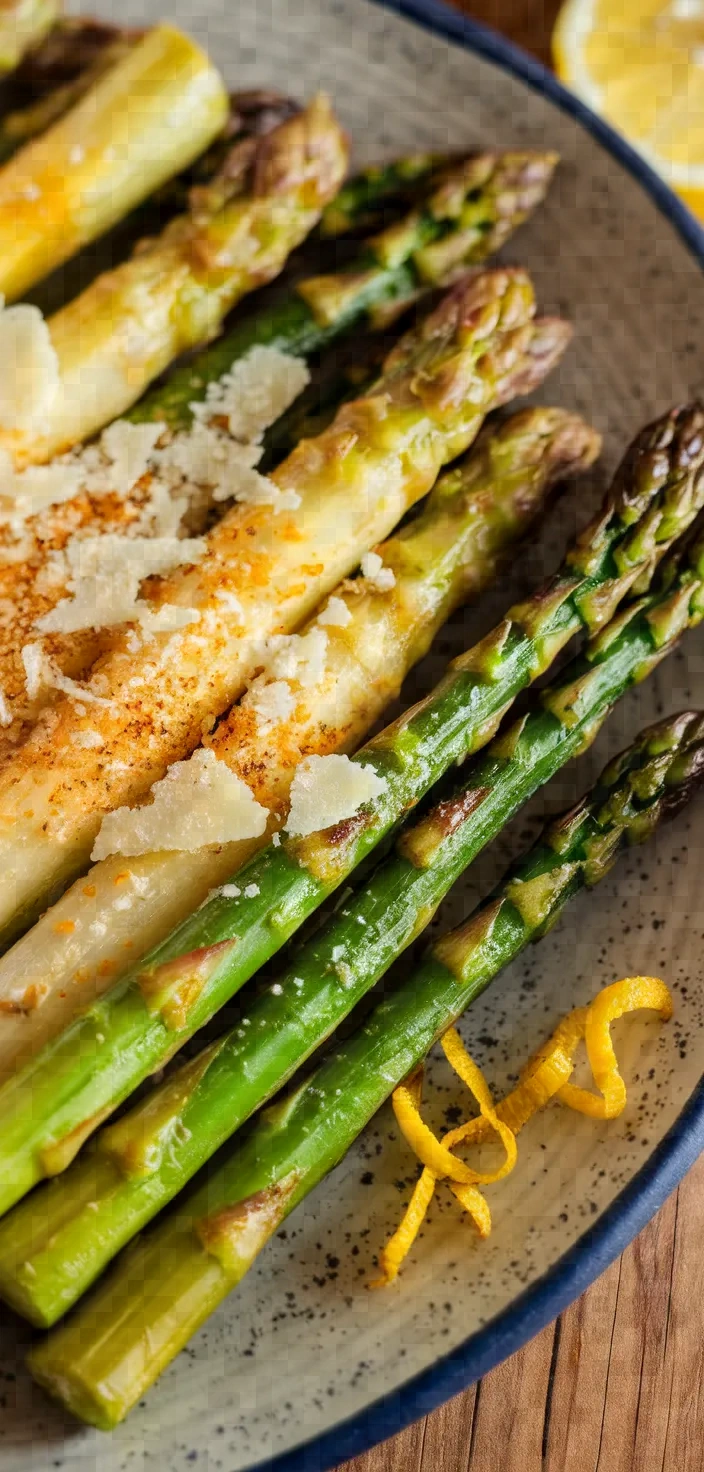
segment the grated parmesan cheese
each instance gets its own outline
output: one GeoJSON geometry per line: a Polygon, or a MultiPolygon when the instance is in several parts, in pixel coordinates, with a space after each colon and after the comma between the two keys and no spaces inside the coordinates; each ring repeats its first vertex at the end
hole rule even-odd
{"type": "Polygon", "coordinates": [[[197,621],[198,611],[168,604],[155,610],[139,597],[140,584],[147,577],[169,571],[180,564],[197,562],[205,554],[206,544],[204,538],[180,539],[173,537],[151,538],[132,538],[110,533],[103,536],[86,538],[73,537],[67,544],[66,555],[70,574],[67,585],[72,596],[61,601],[34,625],[39,633],[55,632],[68,634],[82,629],[108,627],[127,622],[138,621],[150,632],[169,631],[197,621]]]}
{"type": "Polygon", "coordinates": [[[311,687],[319,683],[324,675],[328,641],[327,633],[322,629],[313,625],[305,635],[276,636],[273,656],[268,665],[264,676],[278,680],[295,680],[304,687],[311,687]]]}
{"type": "Polygon", "coordinates": [[[167,428],[164,423],[142,423],[134,424],[125,420],[117,420],[106,428],[101,435],[100,446],[110,465],[113,484],[111,488],[124,495],[141,479],[148,469],[155,447],[167,428]]]}
{"type": "Polygon", "coordinates": [[[126,857],[166,850],[193,851],[212,844],[222,844],[261,836],[265,831],[268,813],[255,799],[250,789],[212,750],[200,748],[188,760],[173,763],[163,779],[153,784],[151,804],[136,808],[121,807],[104,817],[91,857],[95,862],[116,853],[126,857]]]}
{"type": "Polygon", "coordinates": [[[305,688],[310,688],[320,684],[324,676],[328,637],[324,630],[314,625],[303,635],[273,635],[264,641],[264,650],[270,657],[265,669],[252,683],[242,699],[242,704],[255,712],[260,734],[265,735],[278,723],[288,720],[295,709],[296,699],[290,685],[291,681],[305,688]]]}
{"type": "Polygon", "coordinates": [[[287,720],[294,710],[295,700],[289,684],[284,680],[277,680],[267,684],[265,676],[261,676],[251,684],[241,703],[254,711],[260,733],[265,734],[278,722],[287,720]]]}
{"type": "Polygon", "coordinates": [[[346,627],[352,621],[352,613],[343,599],[333,594],[329,599],[326,606],[318,616],[317,621],[318,625],[337,627],[346,627]]]}
{"type": "Polygon", "coordinates": [[[71,735],[71,743],[83,749],[100,749],[104,744],[104,739],[98,731],[90,729],[73,732],[71,735]]]}
{"type": "MultiPolygon", "coordinates": [[[[205,401],[191,406],[195,420],[189,429],[171,434],[164,423],[135,423],[122,419],[105,428],[98,441],[54,459],[49,465],[16,472],[10,455],[0,457],[0,523],[9,523],[17,535],[26,518],[76,496],[81,489],[94,496],[114,494],[124,498],[149,473],[149,495],[136,528],[138,533],[174,537],[190,505],[234,498],[250,504],[270,504],[275,511],[291,510],[301,503],[297,491],[281,490],[255,469],[262,455],[261,437],[310,380],[305,363],[273,348],[252,349],[227,375],[209,386],[205,401]]],[[[58,364],[46,324],[37,309],[23,306],[2,311],[0,298],[0,365],[20,357],[16,380],[0,372],[0,427],[21,427],[17,414],[30,403],[33,423],[47,415],[59,386],[58,364]]]]}
{"type": "Polygon", "coordinates": [[[372,767],[353,762],[345,755],[334,754],[326,756],[309,756],[302,761],[296,770],[291,789],[291,801],[286,830],[291,836],[303,836],[331,826],[355,815],[364,804],[373,800],[387,789],[385,780],[379,777],[372,767]]]}
{"type": "MultiPolygon", "coordinates": [[[[237,485],[235,489],[228,489],[226,494],[235,498],[239,504],[271,506],[275,513],[297,509],[301,503],[301,495],[292,488],[282,490],[267,478],[257,474],[248,484],[237,485]]],[[[216,489],[214,496],[215,500],[225,499],[216,489]]]]}
{"type": "Polygon", "coordinates": [[[288,408],[309,382],[309,373],[304,362],[272,347],[256,346],[216,383],[208,386],[205,401],[190,406],[197,420],[222,416],[227,418],[229,433],[238,440],[258,442],[267,428],[288,408]]]}
{"type": "Polygon", "coordinates": [[[58,357],[52,343],[48,326],[40,310],[33,305],[19,304],[6,309],[0,298],[0,427],[9,430],[40,428],[42,420],[51,410],[60,388],[60,374],[58,357]]]}
{"type": "Polygon", "coordinates": [[[227,611],[242,617],[244,616],[244,610],[240,600],[232,591],[225,589],[218,589],[215,594],[216,599],[222,603],[227,611]]]}
{"type": "Polygon", "coordinates": [[[255,505],[271,505],[275,511],[294,510],[300,503],[300,496],[293,490],[282,490],[256,470],[262,452],[261,439],[264,432],[290,405],[310,380],[304,362],[271,347],[255,347],[217,382],[209,385],[204,400],[190,405],[195,420],[188,431],[175,434],[165,446],[154,454],[155,467],[171,482],[208,487],[215,502],[233,498],[240,502],[255,505]],[[222,419],[228,424],[225,431],[220,427],[222,419]]]}
{"type": "Polygon", "coordinates": [[[79,466],[59,460],[47,465],[33,466],[19,472],[15,470],[11,456],[4,449],[0,449],[0,524],[8,524],[18,536],[23,523],[31,516],[37,515],[51,506],[59,504],[76,496],[81,488],[82,480],[79,466]]]}
{"type": "MultiPolygon", "coordinates": [[[[61,673],[44,652],[40,643],[30,643],[21,648],[21,656],[25,671],[25,686],[27,695],[30,701],[36,700],[44,690],[54,688],[75,701],[95,704],[104,708],[111,708],[113,702],[100,696],[91,689],[61,673]]],[[[85,714],[85,705],[77,704],[76,709],[79,714],[85,714]]]]}
{"type": "Polygon", "coordinates": [[[363,577],[375,591],[382,592],[390,591],[395,585],[396,581],[395,575],[392,569],[384,566],[382,558],[378,553],[372,551],[366,553],[361,560],[361,572],[363,577]]]}

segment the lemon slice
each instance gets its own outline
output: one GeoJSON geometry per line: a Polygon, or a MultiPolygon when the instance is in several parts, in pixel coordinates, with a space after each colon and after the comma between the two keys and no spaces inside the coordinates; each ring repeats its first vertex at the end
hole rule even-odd
{"type": "Polygon", "coordinates": [[[659,173],[704,217],[704,0],[567,0],[560,14],[553,39],[557,73],[584,101],[621,131],[659,173]]]}

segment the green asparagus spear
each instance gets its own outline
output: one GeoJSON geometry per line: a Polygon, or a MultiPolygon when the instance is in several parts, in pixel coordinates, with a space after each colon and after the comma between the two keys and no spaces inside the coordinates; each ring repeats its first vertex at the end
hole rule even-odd
{"type": "Polygon", "coordinates": [[[192,405],[204,399],[209,384],[225,375],[254,345],[274,346],[295,356],[309,357],[391,305],[396,312],[416,301],[421,291],[452,281],[459,270],[482,261],[498,249],[545,197],[557,160],[553,153],[512,153],[471,155],[449,171],[426,199],[402,219],[363,246],[354,260],[339,274],[304,280],[265,307],[238,322],[221,338],[170,374],[167,382],[145,396],[126,415],[132,422],[161,421],[178,430],[187,427],[193,421],[192,405]]]}
{"type": "MultiPolygon", "coordinates": [[[[287,971],[249,1007],[231,1032],[194,1058],[98,1138],[95,1155],[78,1164],[74,1177],[30,1198],[11,1237],[47,1243],[46,1261],[19,1267],[25,1303],[42,1301],[41,1322],[51,1323],[75,1301],[122,1246],[175,1195],[236,1129],[286,1082],[311,1053],[322,1044],[410,942],[423,930],[460,874],[530,796],[590,740],[623,690],[647,673],[654,646],[650,630],[671,615],[672,588],[645,600],[644,610],[616,615],[582,659],[574,660],[559,681],[536,698],[528,714],[497,739],[420,821],[402,834],[394,853],[309,944],[294,956],[287,971]],[[573,715],[573,698],[585,712],[573,715]]],[[[683,583],[694,623],[704,614],[700,582],[693,593],[689,569],[683,583]]],[[[0,1293],[2,1288],[2,1235],[0,1231],[0,1293]]],[[[535,913],[541,887],[532,890],[535,913]]]]}
{"type": "MultiPolygon", "coordinates": [[[[516,414],[499,427],[489,427],[482,443],[440,480],[419,516],[383,546],[384,564],[394,570],[396,582],[390,594],[355,593],[352,587],[339,590],[351,617],[329,649],[320,688],[307,690],[297,704],[316,712],[317,725],[301,717],[298,710],[267,737],[252,735],[246,708],[237,706],[220,730],[216,753],[245,777],[259,771],[255,796],[272,810],[286,801],[293,770],[291,751],[353,747],[370,728],[412,663],[426,651],[444,616],[488,575],[497,549],[513,539],[543,495],[547,478],[577,468],[595,456],[595,436],[581,420],[562,411],[532,409],[516,414]],[[335,676],[333,693],[326,693],[329,672],[335,676]]],[[[85,975],[86,948],[92,946],[94,965],[103,957],[121,956],[121,934],[129,934],[138,953],[146,949],[142,932],[154,931],[154,918],[167,932],[171,887],[185,910],[234,872],[266,838],[233,845],[223,852],[153,854],[128,863],[116,856],[95,866],[40,922],[0,965],[0,992],[9,984],[1,975],[8,962],[21,986],[28,984],[35,955],[40,975],[48,982],[51,955],[55,957],[50,987],[40,1006],[26,1018],[4,1019],[9,1035],[0,1056],[24,1022],[29,1034],[45,1027],[45,1012],[57,1012],[53,1033],[75,1013],[87,982],[72,983],[77,969],[85,975]],[[117,874],[148,890],[137,911],[114,913],[115,878],[117,874]],[[93,918],[103,915],[105,940],[95,942],[93,918]]],[[[58,1255],[63,1232],[57,1229],[56,1208],[66,1229],[71,1212],[60,1203],[77,1202],[76,1172],[85,1169],[83,1160],[61,1177],[61,1187],[36,1195],[0,1224],[0,1250],[19,1215],[29,1212],[20,1230],[26,1242],[37,1235],[30,1219],[35,1201],[58,1255]]],[[[88,1157],[89,1200],[105,1195],[88,1157]]],[[[26,1057],[39,1048],[25,1043],[26,1057]]]]}
{"type": "MultiPolygon", "coordinates": [[[[362,1027],[333,1051],[306,1082],[270,1107],[203,1186],[134,1245],[72,1317],[30,1353],[30,1369],[40,1383],[78,1417],[105,1430],[121,1420],[211,1312],[241,1280],[287,1215],[337,1163],[386,1098],[499,972],[557,921],[566,903],[584,886],[592,887],[605,876],[625,846],[645,840],[661,821],[680,809],[704,777],[704,715],[688,711],[652,727],[606,769],[595,789],[570,812],[549,825],[540,842],[464,925],[435,944],[410,979],[379,1001],[362,1027]]],[[[32,1271],[52,1272],[57,1304],[64,1284],[73,1299],[69,1264],[46,1257],[31,1239],[17,1243],[11,1298],[26,1313],[27,1293],[20,1263],[23,1249],[28,1253],[26,1279],[32,1294],[32,1271]]],[[[3,1265],[3,1292],[8,1292],[7,1267],[3,1265]]]]}
{"type": "MultiPolygon", "coordinates": [[[[8,425],[0,435],[0,442],[20,465],[47,459],[91,435],[125,412],[177,356],[209,341],[220,328],[225,316],[244,295],[279,275],[289,255],[317,223],[324,203],[334,195],[347,164],[346,139],[326,99],[318,96],[305,109],[260,139],[248,138],[228,148],[224,166],[206,185],[191,190],[189,211],[170,220],[158,236],[141,242],[128,259],[97,278],[49,319],[46,326],[57,358],[61,389],[38,424],[8,425]]],[[[117,77],[121,67],[115,67],[65,121],[66,130],[99,90],[117,77]]],[[[32,145],[6,167],[17,170],[32,145]]],[[[48,151],[61,123],[41,142],[48,151]]],[[[3,177],[0,173],[0,230],[2,225],[3,177]]],[[[128,58],[137,54],[144,41],[133,47],[128,58]]]]}
{"type": "MultiPolygon", "coordinates": [[[[335,592],[347,611],[341,626],[326,629],[325,666],[316,682],[298,689],[292,713],[262,730],[246,703],[234,707],[210,743],[215,755],[252,786],[257,801],[270,811],[283,811],[300,755],[354,750],[367,735],[389,703],[397,697],[408,671],[427,651],[435,634],[454,609],[495,580],[504,560],[544,508],[549,485],[584,470],[599,454],[599,436],[577,416],[559,409],[533,408],[510,414],[500,425],[490,422],[474,448],[441,477],[417,516],[378,549],[395,576],[394,588],[380,596],[368,582],[343,582],[335,592]]],[[[268,841],[269,834],[191,853],[167,851],[126,858],[112,854],[79,879],[0,962],[0,1080],[6,1078],[119,977],[268,841]],[[139,906],[115,907],[116,885],[139,894],[139,906]]],[[[318,625],[319,610],[305,633],[318,625]]]]}
{"type": "Polygon", "coordinates": [[[441,171],[452,166],[453,158],[447,155],[419,152],[381,165],[369,166],[348,180],[323,212],[319,229],[321,237],[329,239],[377,228],[381,216],[394,206],[402,206],[417,199],[420,194],[427,194],[429,187],[441,171]]]}
{"type": "MultiPolygon", "coordinates": [[[[201,1026],[301,925],[449,767],[489,741],[516,694],[545,670],[575,632],[614,629],[608,621],[628,591],[650,575],[657,550],[691,522],[704,497],[702,411],[697,407],[674,411],[641,433],[625,458],[611,492],[594,523],[576,541],[556,577],[529,600],[513,608],[493,633],[454,663],[435,692],[369,743],[353,759],[371,768],[384,784],[381,794],[354,817],[329,829],[267,847],[239,872],[240,897],[218,892],[117,986],[47,1046],[0,1091],[0,1209],[7,1210],[42,1177],[59,1173],[115,1105],[201,1026]]],[[[501,784],[489,773],[487,794],[460,796],[404,837],[404,853],[392,861],[389,888],[379,901],[374,889],[359,903],[372,906],[364,951],[359,949],[360,921],[339,915],[333,928],[336,937],[327,951],[328,928],[313,946],[308,983],[299,967],[287,988],[268,993],[263,1004],[272,1021],[256,1031],[257,1056],[235,1099],[227,1097],[228,1132],[272,1091],[319,1041],[429,918],[439,899],[487,838],[584,739],[581,717],[577,736],[559,719],[537,716],[536,745],[547,743],[535,762],[515,761],[501,784]],[[419,868],[405,854],[423,843],[429,852],[435,842],[433,824],[451,834],[437,867],[419,868]],[[308,989],[315,1000],[307,1032],[308,989]]],[[[602,719],[610,702],[636,677],[644,646],[651,653],[650,614],[644,614],[613,647],[586,680],[590,720],[602,719]]],[[[243,1039],[230,1039],[202,1081],[209,1091],[218,1069],[232,1067],[243,1039]]]]}
{"type": "Polygon", "coordinates": [[[238,502],[208,533],[204,555],[193,569],[178,569],[158,580],[157,604],[198,607],[200,619],[180,632],[177,640],[148,639],[135,651],[129,629],[112,635],[98,674],[83,687],[99,696],[90,709],[91,748],[84,744],[85,707],[62,698],[0,766],[0,863],[5,883],[0,889],[0,944],[18,936],[84,868],[105,815],[121,805],[138,803],[172,763],[190,755],[205,730],[240,697],[259,670],[266,638],[294,634],[333,589],[432,487],[441,468],[471,445],[488,411],[539,384],[563,351],[571,331],[560,319],[535,323],[532,286],[524,271],[503,269],[466,277],[389,355],[381,377],[369,392],[342,406],[327,432],[303,443],[271,474],[268,495],[276,505],[282,492],[287,499],[273,517],[270,504],[238,502]]]}

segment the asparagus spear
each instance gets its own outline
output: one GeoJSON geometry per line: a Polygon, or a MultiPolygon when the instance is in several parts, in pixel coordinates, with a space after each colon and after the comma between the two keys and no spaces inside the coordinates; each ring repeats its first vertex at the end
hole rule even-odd
{"type": "MultiPolygon", "coordinates": [[[[49,696],[45,689],[29,703],[22,649],[33,638],[36,619],[47,614],[67,593],[65,577],[56,574],[55,555],[62,552],[68,536],[78,531],[100,535],[144,524],[145,483],[140,481],[126,496],[89,498],[85,494],[48,508],[23,526],[26,552],[20,561],[13,556],[13,531],[0,527],[0,542],[6,542],[10,554],[0,569],[0,603],[6,611],[0,627],[0,688],[4,697],[5,731],[1,746],[9,751],[49,696]]],[[[177,370],[128,414],[129,420],[167,422],[174,431],[190,426],[193,402],[204,399],[209,387],[255,346],[269,345],[304,357],[365,318],[368,286],[361,290],[356,308],[351,301],[336,324],[324,328],[317,324],[310,308],[293,292],[241,322],[212,348],[198,354],[185,368],[177,370]]],[[[512,208],[515,224],[546,187],[552,166],[550,159],[527,154],[519,171],[515,155],[501,156],[491,168],[485,158],[476,165],[486,184],[480,188],[480,201],[474,200],[474,164],[466,177],[467,199],[475,210],[481,208],[488,232],[479,231],[474,245],[468,245],[467,261],[486,251],[492,219],[501,218],[504,230],[512,208]],[[521,188],[513,189],[519,172],[521,188]]],[[[78,678],[98,657],[105,647],[106,633],[94,630],[50,639],[50,656],[63,675],[78,678]]],[[[556,327],[546,323],[541,340],[536,337],[533,351],[537,361],[544,351],[546,371],[556,344],[556,327]]],[[[399,265],[394,279],[400,293],[402,279],[415,271],[410,261],[399,265]]],[[[406,219],[408,247],[411,252],[413,214],[406,219]]],[[[459,189],[469,168],[466,161],[454,181],[459,189]]],[[[451,232],[462,224],[451,216],[445,223],[451,232]]],[[[380,291],[390,274],[379,266],[380,291]]],[[[338,282],[346,290],[350,277],[342,272],[338,282]]],[[[199,504],[204,514],[209,504],[204,496],[199,504]]],[[[277,447],[282,454],[288,446],[284,438],[277,447]]]]}
{"type": "Polygon", "coordinates": [[[132,43],[118,34],[110,46],[106,46],[104,50],[88,69],[73,81],[65,84],[37,100],[21,108],[14,109],[0,118],[0,164],[5,164],[17,153],[19,149],[44,133],[82,99],[102,75],[126,56],[132,43]]]}
{"type": "MultiPolygon", "coordinates": [[[[247,1009],[233,1030],[196,1056],[97,1139],[94,1153],[77,1162],[67,1176],[33,1195],[21,1211],[22,1222],[9,1228],[10,1241],[41,1242],[50,1266],[35,1279],[33,1262],[22,1280],[27,1303],[42,1294],[42,1322],[51,1323],[79,1297],[120,1248],[174,1196],[238,1127],[284,1084],[312,1052],[319,1047],[429,921],[459,875],[528,798],[591,739],[624,689],[650,671],[664,628],[669,646],[674,608],[675,640],[683,618],[698,622],[704,613],[700,568],[704,571],[704,540],[695,556],[696,575],[688,565],[682,581],[616,616],[592,645],[504,736],[500,736],[418,823],[403,832],[394,853],[310,943],[294,956],[287,971],[247,1009]]],[[[535,914],[541,892],[539,884],[520,903],[535,914]]],[[[0,1226],[0,1289],[2,1293],[2,1230],[0,1226]]]]}
{"type": "Polygon", "coordinates": [[[6,163],[20,147],[44,132],[82,98],[104,72],[124,57],[139,33],[96,21],[66,20],[56,27],[36,54],[31,54],[15,75],[13,91],[19,93],[17,105],[0,117],[0,164],[6,163]]]}
{"type": "MultiPolygon", "coordinates": [[[[519,411],[498,426],[489,424],[473,450],[442,476],[416,519],[381,547],[383,562],[395,572],[395,587],[381,597],[369,583],[342,584],[335,592],[346,610],[346,624],[325,627],[328,641],[324,672],[311,688],[297,688],[294,712],[263,730],[247,705],[235,707],[209,743],[216,754],[253,787],[257,801],[274,813],[285,805],[297,761],[303,755],[353,750],[398,691],[408,670],[427,651],[438,629],[455,607],[494,580],[510,549],[541,511],[550,485],[587,467],[598,454],[599,436],[577,416],[555,408],[519,411]]],[[[266,836],[191,853],[163,852],[126,860],[117,856],[102,861],[74,885],[0,962],[0,1077],[6,1076],[119,976],[266,842],[266,836]],[[138,903],[114,909],[115,896],[139,895],[138,903]]]]}
{"type": "Polygon", "coordinates": [[[452,156],[423,152],[419,152],[381,165],[369,166],[348,180],[323,212],[319,232],[322,238],[329,239],[377,228],[380,219],[395,206],[402,206],[428,191],[428,187],[437,175],[452,164],[452,156]]]}
{"type": "MultiPolygon", "coordinates": [[[[324,203],[335,193],[346,168],[345,140],[325,98],[318,98],[301,114],[285,122],[261,139],[238,143],[228,153],[220,173],[193,192],[190,212],[172,219],[158,238],[141,244],[129,260],[99,277],[47,322],[49,337],[58,361],[59,390],[38,431],[35,426],[6,426],[0,440],[19,465],[46,459],[75,444],[123,413],[177,356],[214,336],[230,308],[245,294],[278,274],[290,252],[314,226],[324,203]]],[[[2,196],[0,179],[0,232],[2,227],[2,196]]]]}
{"type": "MultiPolygon", "coordinates": [[[[86,71],[107,47],[119,36],[128,34],[124,27],[92,16],[67,15],[62,12],[59,18],[36,47],[26,54],[15,71],[9,84],[9,94],[17,107],[29,101],[35,101],[67,83],[75,80],[86,71]]],[[[129,34],[137,35],[144,31],[131,30],[129,34]]]]}
{"type": "Polygon", "coordinates": [[[149,31],[114,68],[101,77],[89,94],[39,138],[32,141],[4,166],[0,179],[0,290],[9,298],[21,296],[30,286],[106,230],[168,178],[186,166],[215,138],[227,116],[227,95],[219,75],[199,47],[176,29],[162,24],[149,31]]]}
{"type": "Polygon", "coordinates": [[[0,797],[7,823],[0,841],[6,882],[0,901],[0,929],[5,940],[18,933],[83,867],[105,812],[139,799],[170,764],[191,752],[217,716],[236,699],[261,663],[264,639],[296,629],[378,538],[388,535],[405,511],[430,489],[442,465],[470,446],[488,410],[543,378],[547,360],[565,345],[564,325],[555,328],[548,353],[543,332],[539,361],[534,358],[533,293],[525,272],[504,270],[484,273],[460,284],[389,356],[382,377],[368,394],[343,406],[327,432],[303,444],[274,471],[266,493],[280,508],[256,501],[235,506],[209,533],[199,565],[174,571],[155,587],[153,602],[169,620],[184,608],[197,610],[201,617],[172,636],[148,633],[136,651],[131,627],[118,633],[76,703],[63,698],[41,715],[30,737],[2,767],[0,797]]]}
{"type": "MultiPolygon", "coordinates": [[[[704,716],[687,711],[649,729],[603,773],[598,785],[574,810],[549,825],[538,845],[459,929],[437,941],[410,979],[379,1001],[361,1028],[338,1046],[303,1084],[269,1108],[203,1186],[138,1241],[75,1314],[30,1353],[30,1369],[39,1382],[77,1416],[105,1430],[115,1427],[222,1299],[239,1283],[288,1214],[338,1162],[386,1098],[496,975],[557,921],[565,904],[584,886],[592,887],[605,876],[624,847],[649,837],[657,825],[682,807],[704,776],[704,716]]],[[[61,1309],[62,1293],[74,1298],[70,1230],[60,1234],[58,1252],[36,1216],[37,1235],[21,1237],[17,1212],[15,1242],[0,1245],[0,1283],[3,1293],[26,1315],[41,1323],[61,1309]]]]}
{"type": "MultiPolygon", "coordinates": [[[[356,754],[386,785],[376,801],[344,824],[267,848],[241,870],[239,897],[218,893],[117,986],[5,1084],[0,1093],[0,1210],[6,1210],[44,1176],[61,1172],[99,1123],[149,1073],[170,1057],[287,939],[451,765],[487,742],[517,691],[546,669],[574,631],[601,629],[586,669],[571,670],[566,681],[585,691],[586,713],[572,726],[538,709],[515,733],[516,755],[506,763],[494,747],[481,765],[481,782],[472,766],[461,790],[405,834],[399,854],[387,861],[352,910],[342,910],[294,963],[291,972],[255,1005],[244,1024],[201,1067],[202,1077],[190,1091],[198,1121],[182,1144],[169,1139],[168,1160],[149,1171],[148,1192],[167,1192],[172,1179],[187,1179],[197,1155],[202,1160],[317,1046],[424,925],[459,873],[529,795],[571,755],[652,653],[660,603],[669,609],[670,593],[661,595],[655,611],[613,613],[630,586],[650,575],[659,534],[669,536],[692,518],[693,484],[704,452],[696,410],[677,411],[642,433],[624,461],[613,491],[593,525],[578,539],[557,577],[525,604],[517,606],[482,643],[454,663],[436,691],[356,754]],[[617,638],[620,618],[626,619],[625,634],[617,638]]],[[[691,616],[679,594],[682,619],[691,616]]]]}
{"type": "MultiPolygon", "coordinates": [[[[304,279],[258,312],[236,324],[220,340],[170,375],[167,383],[144,397],[126,416],[133,422],[161,420],[176,430],[192,423],[192,405],[204,399],[209,384],[230,370],[233,364],[255,345],[270,345],[295,355],[309,357],[389,306],[400,312],[431,286],[447,285],[459,270],[482,261],[495,252],[544,199],[558,158],[553,153],[513,152],[475,154],[460,161],[433,184],[432,192],[409,213],[376,237],[366,241],[354,259],[338,274],[304,279]]],[[[345,213],[349,219],[361,192],[357,181],[350,181],[345,213]]]]}
{"type": "Polygon", "coordinates": [[[59,0],[3,0],[0,4],[0,75],[12,72],[26,55],[41,42],[56,20],[61,8],[59,0]]]}

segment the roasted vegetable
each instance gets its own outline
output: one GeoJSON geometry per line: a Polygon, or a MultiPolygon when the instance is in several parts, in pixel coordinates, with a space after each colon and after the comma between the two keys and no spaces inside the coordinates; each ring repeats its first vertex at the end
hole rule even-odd
{"type": "Polygon", "coordinates": [[[41,42],[56,20],[61,10],[60,0],[0,0],[0,75],[12,72],[27,54],[41,42]]]}
{"type": "MultiPolygon", "coordinates": [[[[336,592],[338,625],[326,625],[327,648],[324,669],[313,685],[296,687],[294,710],[266,727],[247,703],[235,707],[210,740],[211,749],[250,785],[258,801],[272,812],[284,807],[297,761],[310,754],[353,750],[398,691],[409,668],[425,653],[442,622],[459,603],[475,595],[492,580],[516,542],[543,507],[550,484],[585,468],[598,452],[598,436],[578,417],[556,409],[530,409],[514,414],[501,425],[488,425],[475,449],[442,476],[418,516],[379,549],[385,566],[395,573],[395,585],[381,595],[367,579],[342,584],[336,592]]],[[[0,962],[0,1077],[10,1072],[118,978],[267,841],[263,837],[192,852],[167,851],[126,859],[115,856],[93,866],[0,962]]]]}
{"type": "Polygon", "coordinates": [[[395,347],[380,380],[366,395],[344,405],[327,431],[304,443],[273,472],[263,500],[236,506],[211,531],[197,567],[177,569],[154,586],[150,617],[185,624],[175,635],[146,630],[135,639],[135,630],[116,631],[113,650],[101,660],[77,699],[63,698],[41,715],[29,738],[1,767],[0,795],[6,825],[0,843],[6,881],[0,899],[0,930],[6,940],[26,926],[85,865],[103,816],[113,808],[139,800],[172,762],[191,752],[210,725],[235,700],[260,665],[265,638],[297,629],[333,587],[433,484],[441,467],[471,444],[487,411],[539,381],[567,340],[563,324],[554,325],[550,343],[533,322],[534,296],[525,272],[503,270],[476,275],[447,296],[434,313],[395,347]]]}
{"type": "Polygon", "coordinates": [[[219,330],[226,314],[242,296],[279,273],[291,250],[308,234],[344,176],[347,156],[344,138],[326,100],[320,96],[304,111],[263,136],[235,142],[211,182],[192,191],[189,213],[172,219],[158,238],[141,243],[130,259],[99,278],[47,322],[50,341],[58,360],[59,390],[40,427],[6,427],[0,441],[18,465],[45,460],[85,438],[128,409],[152,381],[180,354],[211,339],[219,330]]]}
{"type": "Polygon", "coordinates": [[[181,170],[212,142],[226,120],[229,100],[219,75],[200,48],[175,28],[162,24],[147,32],[116,64],[99,78],[92,89],[45,133],[22,148],[0,172],[0,291],[8,298],[16,298],[86,244],[102,234],[173,174],[181,170]]]}
{"type": "MultiPolygon", "coordinates": [[[[30,1368],[40,1383],[78,1417],[105,1430],[118,1424],[213,1310],[241,1280],[288,1214],[334,1167],[395,1086],[412,1071],[434,1043],[505,966],[555,923],[568,900],[584,885],[592,887],[607,874],[624,846],[647,839],[659,823],[685,803],[704,777],[703,717],[699,712],[687,712],[650,729],[604,772],[596,788],[571,812],[549,825],[540,843],[460,929],[440,939],[411,977],[378,1002],[360,1029],[338,1045],[307,1081],[263,1113],[250,1133],[210,1175],[207,1182],[133,1245],[69,1320],[30,1352],[30,1368]]],[[[57,1221],[58,1237],[52,1240],[41,1212],[32,1213],[33,1198],[6,1223],[7,1246],[0,1246],[0,1284],[11,1302],[37,1323],[56,1316],[75,1298],[85,1238],[71,1240],[77,1223],[57,1221]]],[[[100,1208],[80,1219],[83,1232],[99,1234],[100,1208]]],[[[210,1067],[218,1067],[214,1048],[210,1067]]]]}
{"type": "Polygon", "coordinates": [[[508,770],[502,770],[501,745],[490,748],[484,762],[470,768],[459,791],[443,795],[436,807],[403,837],[399,850],[352,905],[342,910],[249,1015],[257,1021],[235,1030],[199,1077],[196,1093],[210,1123],[169,1146],[169,1170],[178,1178],[178,1161],[204,1155],[259,1104],[320,1042],[425,924],[456,877],[501,825],[583,743],[587,721],[595,730],[616,697],[648,668],[644,652],[659,658],[656,638],[700,617],[699,552],[678,579],[674,614],[671,588],[619,614],[618,605],[636,585],[651,578],[659,536],[663,546],[693,515],[691,451],[697,441],[698,410],[677,412],[643,433],[626,458],[610,497],[549,585],[512,610],[492,634],[456,662],[437,690],[359,752],[355,760],[382,782],[382,789],[353,819],[267,848],[244,866],[236,895],[219,891],[121,983],[0,1090],[0,1200],[7,1208],[44,1175],[60,1173],[101,1119],[148,1073],[165,1061],[286,941],[450,766],[487,742],[518,690],[533,681],[580,628],[595,632],[585,672],[578,663],[508,738],[508,770]],[[575,718],[561,707],[572,689],[587,711],[575,718]]]}

